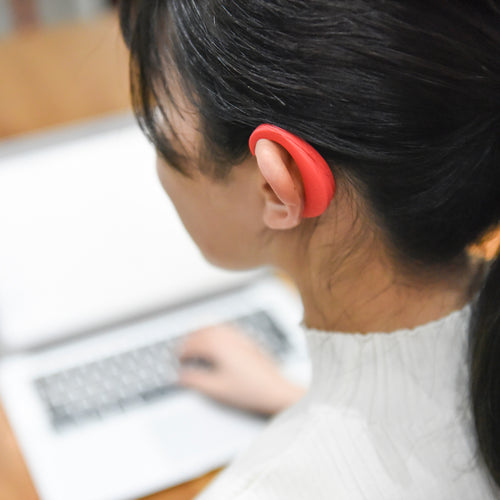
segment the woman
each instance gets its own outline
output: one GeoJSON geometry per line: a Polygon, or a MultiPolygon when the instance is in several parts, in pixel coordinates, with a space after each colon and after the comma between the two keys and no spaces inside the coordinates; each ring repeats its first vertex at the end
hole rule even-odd
{"type": "MultiPolygon", "coordinates": [[[[247,453],[240,457],[201,498],[206,499],[484,499],[497,498],[500,481],[500,369],[500,262],[489,265],[468,255],[467,248],[500,223],[500,5],[498,1],[294,0],[152,0],[121,3],[122,28],[131,52],[132,95],[139,122],[158,150],[158,174],[190,234],[210,261],[232,269],[270,264],[283,270],[297,283],[304,305],[304,326],[313,365],[312,387],[298,403],[278,416],[247,453]]],[[[243,398],[260,411],[276,411],[298,396],[283,380],[259,408],[259,393],[243,398]]],[[[220,364],[217,393],[232,392],[224,363],[220,364]]],[[[201,387],[214,374],[184,374],[185,383],[201,387]]],[[[186,346],[185,357],[208,352],[218,362],[223,358],[211,348],[186,346]]]]}

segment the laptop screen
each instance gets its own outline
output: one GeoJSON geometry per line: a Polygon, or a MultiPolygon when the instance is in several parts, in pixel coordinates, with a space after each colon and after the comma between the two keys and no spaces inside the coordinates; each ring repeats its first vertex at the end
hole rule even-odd
{"type": "Polygon", "coordinates": [[[129,115],[41,137],[0,144],[0,341],[5,349],[16,350],[54,340],[149,311],[249,279],[249,273],[238,273],[219,270],[207,263],[192,242],[156,178],[154,151],[129,115]]]}

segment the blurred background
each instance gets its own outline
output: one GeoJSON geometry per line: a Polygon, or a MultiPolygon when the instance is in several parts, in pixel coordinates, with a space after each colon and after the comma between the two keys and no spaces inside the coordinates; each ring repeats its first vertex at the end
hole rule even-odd
{"type": "Polygon", "coordinates": [[[129,109],[127,54],[120,36],[112,0],[0,0],[0,139],[118,111],[129,109]]]}
{"type": "MultiPolygon", "coordinates": [[[[22,136],[68,125],[115,113],[120,113],[129,109],[127,52],[121,39],[112,0],[0,0],[0,142],[4,143],[22,136]]],[[[3,409],[0,404],[0,500],[37,500],[38,496],[34,489],[14,436],[9,426],[3,409]]]]}
{"type": "Polygon", "coordinates": [[[0,36],[4,36],[17,30],[22,29],[27,29],[43,25],[54,25],[61,22],[77,19],[89,19],[107,10],[109,10],[114,2],[111,0],[0,0],[0,36]]]}

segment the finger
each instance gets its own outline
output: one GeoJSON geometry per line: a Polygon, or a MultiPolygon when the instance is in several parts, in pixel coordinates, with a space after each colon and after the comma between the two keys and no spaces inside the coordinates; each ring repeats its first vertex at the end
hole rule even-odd
{"type": "Polygon", "coordinates": [[[206,349],[202,348],[182,348],[178,351],[177,356],[181,363],[186,363],[195,362],[199,360],[204,360],[208,362],[213,362],[213,354],[206,349]]]}
{"type": "Polygon", "coordinates": [[[192,358],[203,358],[210,357],[214,351],[214,346],[208,337],[205,332],[195,332],[186,337],[177,347],[177,355],[180,360],[192,358]]]}
{"type": "Polygon", "coordinates": [[[235,336],[241,336],[246,337],[240,328],[233,324],[229,323],[222,323],[215,325],[196,330],[190,333],[186,338],[186,342],[190,345],[205,344],[220,345],[220,343],[235,336]]]}
{"type": "Polygon", "coordinates": [[[181,370],[190,369],[199,369],[207,371],[208,370],[213,370],[216,366],[215,362],[212,360],[197,356],[189,356],[179,360],[181,364],[180,367],[181,370]]]}
{"type": "Polygon", "coordinates": [[[221,324],[200,329],[193,332],[186,336],[177,348],[177,354],[180,359],[197,358],[208,358],[212,359],[217,357],[221,350],[233,341],[235,336],[241,337],[245,337],[239,329],[227,323],[221,323],[221,324]]]}

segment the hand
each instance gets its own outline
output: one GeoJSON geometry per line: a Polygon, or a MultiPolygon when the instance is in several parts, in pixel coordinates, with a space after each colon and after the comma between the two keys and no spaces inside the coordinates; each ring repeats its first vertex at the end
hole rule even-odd
{"type": "Polygon", "coordinates": [[[225,324],[200,330],[188,336],[180,348],[179,354],[181,363],[179,378],[180,384],[195,389],[231,406],[261,414],[272,415],[290,406],[303,395],[304,389],[290,382],[282,375],[273,359],[236,327],[229,324],[225,324]]]}

